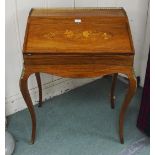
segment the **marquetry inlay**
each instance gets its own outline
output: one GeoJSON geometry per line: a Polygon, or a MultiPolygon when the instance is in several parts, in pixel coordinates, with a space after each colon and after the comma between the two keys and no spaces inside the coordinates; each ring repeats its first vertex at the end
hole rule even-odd
{"type": "MultiPolygon", "coordinates": [[[[105,40],[111,39],[113,35],[112,34],[111,32],[102,32],[87,30],[79,32],[80,31],[76,31],[68,30],[68,29],[64,31],[61,35],[64,35],[66,38],[71,39],[84,39],[84,40],[88,39],[93,40],[97,40],[99,38],[103,38],[105,40]]],[[[47,39],[51,39],[58,38],[59,35],[60,37],[60,32],[59,34],[56,30],[56,32],[50,32],[46,34],[43,35],[43,37],[47,39]]]]}
{"type": "Polygon", "coordinates": [[[102,37],[106,40],[110,39],[112,37],[112,33],[110,33],[104,32],[102,35],[102,37]]]}
{"type": "Polygon", "coordinates": [[[54,32],[50,32],[46,34],[45,33],[44,38],[50,39],[53,39],[55,37],[55,33],[54,32]]]}
{"type": "Polygon", "coordinates": [[[72,38],[74,34],[74,32],[70,30],[66,30],[64,33],[64,35],[68,38],[72,38]]]}
{"type": "Polygon", "coordinates": [[[87,31],[83,31],[83,36],[84,38],[88,38],[92,32],[90,31],[91,32],[87,31]]]}

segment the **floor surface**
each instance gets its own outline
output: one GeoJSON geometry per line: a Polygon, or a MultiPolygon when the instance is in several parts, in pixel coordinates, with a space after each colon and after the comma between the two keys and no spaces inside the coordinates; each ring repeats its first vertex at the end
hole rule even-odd
{"type": "Polygon", "coordinates": [[[142,89],[138,88],[136,93],[132,100],[130,105],[126,114],[124,129],[125,144],[121,145],[119,141],[118,130],[118,125],[119,111],[127,89],[127,85],[119,80],[117,81],[116,96],[116,105],[114,111],[110,106],[110,102],[109,95],[111,83],[111,77],[105,77],[103,78],[91,83],[73,90],[44,102],[44,104],[42,108],[35,107],[36,114],[37,118],[37,131],[36,140],[34,145],[29,144],[30,137],[31,133],[31,123],[30,116],[27,109],[12,115],[8,117],[8,131],[11,132],[16,140],[16,145],[14,155],[124,155],[149,155],[150,148],[149,143],[149,139],[142,133],[137,129],[136,124],[141,98],[142,89]]]}

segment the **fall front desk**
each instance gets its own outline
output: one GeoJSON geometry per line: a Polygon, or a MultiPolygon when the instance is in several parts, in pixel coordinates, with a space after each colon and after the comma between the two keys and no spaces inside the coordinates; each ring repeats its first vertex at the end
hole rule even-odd
{"type": "Polygon", "coordinates": [[[23,56],[24,62],[22,74],[20,80],[20,89],[31,116],[32,122],[32,133],[31,142],[34,144],[36,132],[36,118],[34,109],[28,88],[28,79],[31,74],[35,73],[36,78],[39,90],[39,107],[42,103],[42,89],[40,76],[40,72],[51,74],[63,77],[78,78],[88,78],[107,75],[110,74],[113,76],[111,91],[111,107],[114,108],[115,95],[114,95],[115,85],[118,73],[124,74],[128,77],[129,83],[129,87],[120,111],[119,122],[119,132],[120,142],[124,144],[123,132],[123,128],[125,113],[130,101],[136,90],[136,80],[133,69],[134,49],[129,24],[125,10],[122,8],[99,8],[101,9],[93,8],[68,8],[66,9],[31,9],[28,19],[23,48],[23,56]]]}

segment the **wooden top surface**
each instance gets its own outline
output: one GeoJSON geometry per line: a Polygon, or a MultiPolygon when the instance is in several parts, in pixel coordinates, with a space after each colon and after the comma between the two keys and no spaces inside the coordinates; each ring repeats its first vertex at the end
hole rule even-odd
{"type": "Polygon", "coordinates": [[[119,9],[113,8],[104,9],[106,8],[95,9],[97,8],[86,9],[80,8],[76,9],[70,8],[72,9],[66,8],[68,9],[32,9],[29,16],[28,21],[25,37],[23,49],[23,53],[48,54],[63,54],[67,53],[74,54],[80,53],[81,54],[101,54],[99,53],[106,54],[133,54],[134,52],[130,30],[127,17],[124,9],[118,8],[119,9]]]}

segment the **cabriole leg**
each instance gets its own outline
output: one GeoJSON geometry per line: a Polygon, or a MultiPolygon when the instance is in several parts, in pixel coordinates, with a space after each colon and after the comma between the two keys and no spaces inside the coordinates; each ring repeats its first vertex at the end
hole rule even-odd
{"type": "Polygon", "coordinates": [[[42,91],[41,80],[40,73],[35,73],[36,78],[39,91],[39,103],[38,107],[41,107],[42,105],[42,91]]]}
{"type": "Polygon", "coordinates": [[[112,80],[111,93],[111,97],[110,95],[111,101],[111,108],[114,109],[115,105],[115,95],[114,95],[116,84],[118,73],[114,73],[112,76],[112,80]]]}
{"type": "Polygon", "coordinates": [[[22,75],[20,79],[20,89],[26,104],[27,104],[27,106],[31,116],[32,125],[32,129],[31,142],[33,144],[35,140],[36,130],[36,118],[34,109],[31,98],[29,93],[28,86],[28,77],[30,77],[26,75],[24,71],[23,71],[22,75]]]}
{"type": "Polygon", "coordinates": [[[136,90],[137,85],[137,81],[135,77],[134,72],[131,72],[128,76],[129,84],[128,91],[126,95],[123,103],[121,108],[119,120],[119,131],[120,141],[122,145],[124,142],[123,131],[124,123],[125,113],[130,102],[136,90]]]}

